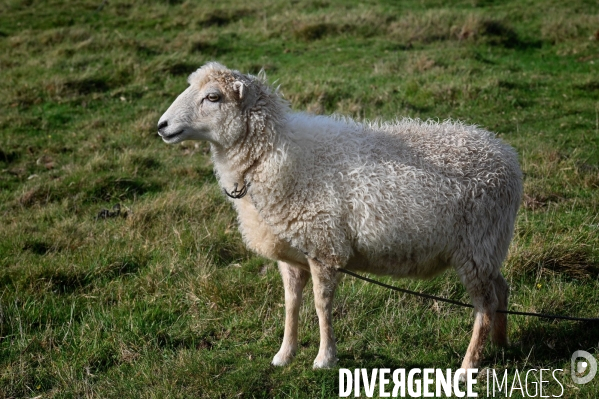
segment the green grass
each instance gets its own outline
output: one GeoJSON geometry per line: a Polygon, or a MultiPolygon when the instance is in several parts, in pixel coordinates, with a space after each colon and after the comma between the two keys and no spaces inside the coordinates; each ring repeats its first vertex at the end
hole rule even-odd
{"type": "MultiPolygon", "coordinates": [[[[0,398],[149,397],[337,397],[337,370],[311,370],[319,339],[310,286],[301,310],[299,355],[290,366],[275,369],[269,363],[281,344],[284,317],[282,284],[274,263],[251,254],[242,244],[233,211],[216,185],[206,144],[164,145],[156,134],[156,121],[186,85],[186,75],[211,59],[241,71],[256,73],[263,67],[296,109],[374,119],[412,118],[459,119],[491,129],[517,149],[525,176],[525,195],[504,273],[511,287],[511,309],[593,317],[599,314],[599,6],[594,1],[367,1],[244,1],[197,2],[147,0],[136,2],[1,0],[0,5],[0,337],[0,398]],[[98,217],[103,210],[111,211],[120,203],[121,213],[109,218],[98,217]]],[[[401,295],[345,277],[338,290],[334,313],[341,368],[458,368],[469,341],[472,312],[401,295]]],[[[585,386],[574,386],[568,373],[571,353],[580,348],[598,355],[598,326],[510,316],[510,348],[487,347],[483,369],[563,368],[564,397],[594,397],[599,389],[599,377],[585,386]]],[[[467,295],[452,272],[430,281],[395,281],[396,285],[467,301],[467,295]]]]}

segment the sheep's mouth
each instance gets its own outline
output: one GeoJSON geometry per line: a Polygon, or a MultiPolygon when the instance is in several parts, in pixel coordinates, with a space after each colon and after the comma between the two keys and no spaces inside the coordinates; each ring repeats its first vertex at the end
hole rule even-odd
{"type": "Polygon", "coordinates": [[[166,141],[171,141],[175,139],[182,134],[183,134],[184,130],[185,129],[182,129],[174,133],[168,135],[164,134],[161,134],[161,137],[166,141]]]}

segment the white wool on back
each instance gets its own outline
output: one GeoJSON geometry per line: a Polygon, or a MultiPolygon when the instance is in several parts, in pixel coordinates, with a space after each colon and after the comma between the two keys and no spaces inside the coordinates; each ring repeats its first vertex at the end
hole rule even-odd
{"type": "Polygon", "coordinates": [[[355,269],[401,276],[428,277],[441,271],[452,263],[457,267],[470,258],[472,248],[492,253],[500,246],[501,250],[493,256],[500,263],[505,255],[520,198],[521,178],[515,151],[484,130],[457,122],[447,121],[442,123],[405,119],[390,123],[359,124],[349,119],[289,113],[278,129],[276,146],[262,167],[258,167],[252,177],[251,197],[261,215],[276,233],[308,256],[324,260],[330,258],[333,264],[342,266],[353,258],[367,261],[352,265],[355,269]]]}

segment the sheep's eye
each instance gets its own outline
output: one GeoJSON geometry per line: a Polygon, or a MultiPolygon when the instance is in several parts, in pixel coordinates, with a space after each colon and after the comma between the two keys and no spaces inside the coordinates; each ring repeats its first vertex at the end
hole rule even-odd
{"type": "Polygon", "coordinates": [[[220,100],[220,96],[218,94],[214,93],[210,93],[209,95],[208,93],[207,99],[212,102],[216,102],[220,100]]]}

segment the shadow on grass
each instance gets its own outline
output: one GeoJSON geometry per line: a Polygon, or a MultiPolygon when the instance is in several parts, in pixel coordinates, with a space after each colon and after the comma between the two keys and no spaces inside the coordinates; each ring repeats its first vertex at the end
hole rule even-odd
{"type": "Polygon", "coordinates": [[[587,350],[597,346],[599,333],[599,323],[595,322],[565,322],[540,322],[530,323],[520,329],[519,336],[519,340],[525,353],[521,352],[522,360],[524,359],[532,348],[535,359],[543,361],[569,361],[573,352],[580,349],[587,350]]]}
{"type": "Polygon", "coordinates": [[[53,250],[56,247],[47,242],[38,240],[31,240],[33,241],[28,241],[24,244],[23,249],[25,251],[29,251],[35,254],[40,255],[44,255],[53,250]]]}
{"type": "Polygon", "coordinates": [[[535,322],[519,327],[518,333],[510,334],[510,344],[505,348],[488,345],[489,350],[483,360],[482,367],[518,368],[524,365],[532,369],[534,365],[543,364],[545,368],[560,368],[566,363],[570,362],[572,354],[579,349],[593,352],[592,348],[597,347],[597,336],[599,336],[599,323],[548,322],[535,322]]]}
{"type": "Polygon", "coordinates": [[[88,203],[107,202],[117,200],[123,201],[133,199],[144,194],[159,191],[163,185],[156,180],[133,178],[126,178],[111,176],[104,176],[90,182],[79,181],[74,184],[64,184],[51,182],[43,183],[33,187],[21,195],[18,199],[18,203],[27,208],[37,205],[45,205],[68,198],[72,199],[77,203],[88,203]]]}
{"type": "Polygon", "coordinates": [[[150,256],[123,256],[108,260],[101,265],[91,270],[78,270],[76,266],[68,268],[54,268],[48,267],[31,274],[27,279],[28,285],[39,288],[45,287],[51,291],[61,294],[69,294],[78,291],[85,291],[98,284],[124,276],[134,274],[147,265],[150,259],[150,256]]]}
{"type": "Polygon", "coordinates": [[[480,34],[488,44],[495,46],[499,46],[510,49],[524,50],[528,50],[542,47],[542,42],[539,40],[527,40],[522,38],[510,27],[499,21],[493,20],[486,20],[481,22],[479,29],[481,30],[480,34]]]}

